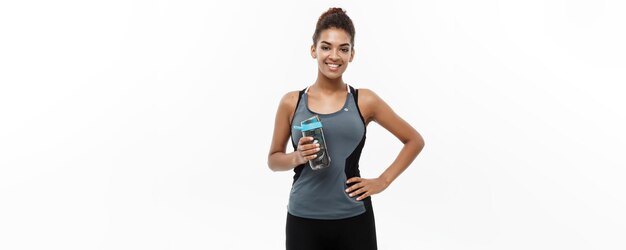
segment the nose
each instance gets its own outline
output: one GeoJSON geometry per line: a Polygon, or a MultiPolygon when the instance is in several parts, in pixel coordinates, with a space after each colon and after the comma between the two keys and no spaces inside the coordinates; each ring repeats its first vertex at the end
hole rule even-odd
{"type": "Polygon", "coordinates": [[[333,60],[339,60],[340,58],[338,54],[338,50],[334,49],[333,49],[330,54],[330,59],[333,60]]]}

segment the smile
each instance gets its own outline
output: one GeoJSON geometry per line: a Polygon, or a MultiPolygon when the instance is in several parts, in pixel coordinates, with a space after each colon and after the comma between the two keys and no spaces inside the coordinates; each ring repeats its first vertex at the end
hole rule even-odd
{"type": "Polygon", "coordinates": [[[328,65],[331,70],[335,70],[339,68],[341,65],[342,64],[332,64],[326,63],[326,65],[328,65]]]}

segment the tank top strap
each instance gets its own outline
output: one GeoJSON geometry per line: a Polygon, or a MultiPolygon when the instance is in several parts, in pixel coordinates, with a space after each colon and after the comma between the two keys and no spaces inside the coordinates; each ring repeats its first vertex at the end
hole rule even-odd
{"type": "Polygon", "coordinates": [[[349,86],[350,92],[352,94],[355,105],[360,118],[364,125],[366,124],[364,117],[363,117],[359,107],[358,98],[358,89],[355,89],[351,86],[349,86]]]}
{"type": "Polygon", "coordinates": [[[304,93],[308,90],[308,87],[305,88],[299,91],[299,100],[301,98],[304,93]]]}
{"type": "Polygon", "coordinates": [[[355,102],[356,103],[358,104],[358,98],[357,100],[358,94],[357,90],[355,90],[352,86],[348,86],[349,88],[349,92],[354,96],[355,102]]]}
{"type": "MultiPolygon", "coordinates": [[[[302,99],[303,94],[305,93],[308,88],[308,87],[299,91],[298,99],[295,106],[292,118],[290,122],[290,127],[293,123],[293,119],[295,118],[296,111],[297,113],[299,106],[300,108],[300,102],[302,99]]],[[[295,144],[294,147],[295,149],[295,144]]]]}
{"type": "Polygon", "coordinates": [[[296,103],[296,108],[295,106],[294,112],[296,112],[297,111],[299,106],[300,106],[300,101],[301,101],[303,96],[306,92],[308,88],[308,87],[299,91],[298,99],[296,103]]]}

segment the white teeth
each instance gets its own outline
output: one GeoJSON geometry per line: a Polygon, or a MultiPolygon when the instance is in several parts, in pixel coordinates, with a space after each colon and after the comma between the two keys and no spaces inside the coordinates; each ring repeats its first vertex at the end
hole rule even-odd
{"type": "Polygon", "coordinates": [[[339,65],[335,64],[326,64],[330,67],[336,68],[340,66],[339,65]]]}

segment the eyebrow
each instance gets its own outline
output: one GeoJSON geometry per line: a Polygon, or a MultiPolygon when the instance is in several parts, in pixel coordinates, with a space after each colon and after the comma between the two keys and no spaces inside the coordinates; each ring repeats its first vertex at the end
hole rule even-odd
{"type": "MultiPolygon", "coordinates": [[[[342,44],[338,45],[341,47],[342,46],[347,46],[345,45],[349,46],[351,44],[347,43],[342,44]]],[[[324,44],[333,45],[330,43],[325,41],[321,41],[321,43],[326,43],[324,44]]]]}

